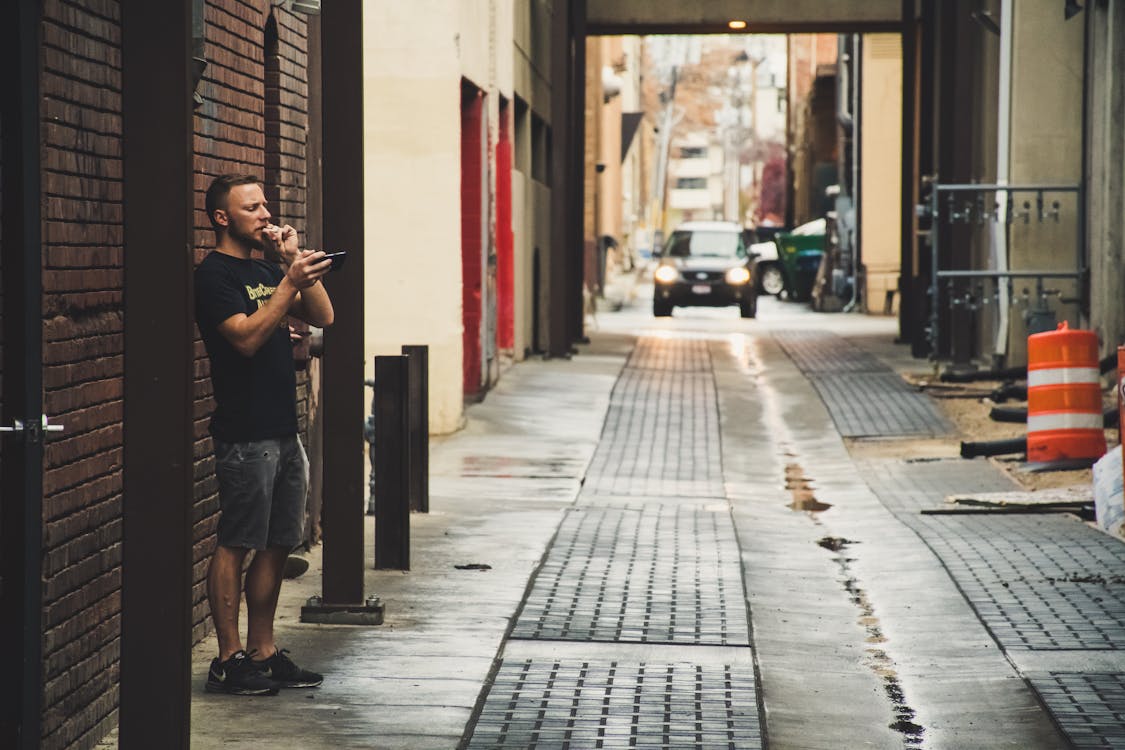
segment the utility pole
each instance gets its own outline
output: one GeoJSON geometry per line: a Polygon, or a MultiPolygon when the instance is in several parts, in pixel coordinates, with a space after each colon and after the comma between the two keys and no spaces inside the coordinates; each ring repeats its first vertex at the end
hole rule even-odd
{"type": "Polygon", "coordinates": [[[671,81],[667,90],[660,95],[664,105],[659,130],[659,143],[657,147],[657,163],[654,179],[653,194],[655,201],[657,215],[654,224],[652,248],[654,253],[662,248],[664,237],[664,223],[666,212],[666,194],[667,172],[672,131],[675,124],[674,117],[675,93],[679,67],[674,65],[671,70],[671,81]]]}

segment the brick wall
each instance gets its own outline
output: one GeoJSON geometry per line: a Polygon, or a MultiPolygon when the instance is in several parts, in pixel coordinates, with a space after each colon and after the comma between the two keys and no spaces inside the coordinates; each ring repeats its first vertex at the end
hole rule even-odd
{"type": "MultiPolygon", "coordinates": [[[[214,175],[244,171],[262,177],[274,222],[292,224],[304,239],[306,227],[305,205],[306,199],[305,133],[307,125],[307,24],[304,17],[269,7],[268,3],[226,0],[206,4],[206,56],[208,63],[199,91],[205,103],[196,109],[196,234],[197,262],[214,246],[214,237],[204,210],[204,193],[214,175]],[[271,27],[270,55],[266,55],[267,27],[271,27]]],[[[206,426],[214,406],[207,357],[201,341],[195,341],[196,406],[195,538],[194,638],[200,640],[210,631],[204,584],[207,562],[214,545],[218,506],[211,442],[206,426]]],[[[302,439],[307,443],[308,377],[298,371],[298,413],[302,439]]]]}
{"type": "Polygon", "coordinates": [[[45,447],[43,592],[44,748],[88,747],[115,722],[119,649],[123,360],[121,152],[121,89],[119,8],[116,0],[75,2],[44,0],[41,86],[43,149],[43,364],[45,413],[66,426],[66,432],[50,436],[45,447]]]}
{"type": "MultiPolygon", "coordinates": [[[[123,295],[120,12],[117,0],[43,0],[42,111],[43,130],[43,312],[45,412],[66,426],[66,432],[49,436],[44,456],[44,703],[43,748],[91,748],[116,721],[120,625],[120,576],[123,364],[123,295]]],[[[239,171],[264,176],[274,192],[272,212],[304,233],[307,190],[305,159],[307,32],[305,18],[277,10],[278,41],[275,70],[268,83],[277,91],[269,110],[266,105],[265,32],[270,6],[266,0],[209,0],[205,10],[207,67],[199,91],[205,101],[196,111],[195,214],[197,261],[214,243],[204,209],[204,192],[214,174],[239,171]],[[267,149],[266,127],[273,128],[273,150],[267,149]]],[[[209,632],[203,582],[214,534],[218,506],[207,423],[214,405],[203,343],[195,341],[195,495],[194,636],[198,641],[209,632]]],[[[306,429],[307,378],[301,373],[297,386],[302,429],[306,429]]]]}

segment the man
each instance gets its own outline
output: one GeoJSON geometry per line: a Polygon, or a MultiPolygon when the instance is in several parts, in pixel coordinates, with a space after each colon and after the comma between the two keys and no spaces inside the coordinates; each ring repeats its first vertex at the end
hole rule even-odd
{"type": "Polygon", "coordinates": [[[295,229],[271,225],[262,186],[252,175],[226,175],[215,178],[206,194],[206,210],[216,234],[216,246],[195,271],[196,318],[210,361],[216,407],[211,423],[221,513],[217,531],[218,541],[208,572],[208,597],[219,644],[219,656],[213,660],[206,685],[207,691],[246,695],[277,694],[279,687],[315,687],[323,676],[297,667],[274,642],[273,623],[286,557],[302,540],[308,461],[297,435],[295,376],[287,317],[291,315],[323,328],[333,323],[333,307],[320,279],[332,266],[322,251],[299,251],[295,229]],[[241,640],[238,624],[244,562],[251,549],[255,552],[246,574],[245,588],[249,621],[245,648],[241,640]],[[260,248],[266,260],[251,257],[260,248]]]}

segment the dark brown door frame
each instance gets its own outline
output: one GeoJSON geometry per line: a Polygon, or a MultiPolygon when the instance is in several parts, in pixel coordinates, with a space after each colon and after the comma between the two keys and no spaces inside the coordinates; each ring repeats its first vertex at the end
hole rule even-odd
{"type": "MultiPolygon", "coordinates": [[[[971,19],[968,0],[949,0],[934,4],[935,47],[937,79],[935,109],[934,161],[939,183],[969,183],[975,180],[973,160],[974,86],[975,66],[979,59],[979,30],[971,19]]],[[[936,299],[929,302],[939,306],[941,337],[937,343],[938,357],[952,359],[955,364],[968,364],[976,352],[975,315],[963,309],[951,310],[940,288],[936,299]]],[[[940,245],[930,251],[939,253],[940,267],[948,269],[970,268],[971,228],[963,224],[954,224],[942,230],[940,245]]]]}
{"type": "Polygon", "coordinates": [[[900,261],[899,290],[899,343],[912,341],[919,323],[914,288],[917,220],[914,207],[919,201],[918,159],[917,154],[918,81],[918,58],[921,27],[917,18],[917,0],[902,0],[903,23],[901,32],[902,68],[902,126],[900,261]]]}
{"type": "Polygon", "coordinates": [[[0,98],[3,243],[3,307],[2,316],[4,357],[3,390],[0,400],[3,427],[10,428],[17,419],[32,429],[3,433],[3,465],[0,504],[0,638],[16,650],[12,672],[0,686],[0,747],[29,750],[40,745],[42,700],[42,595],[41,572],[42,530],[43,444],[40,429],[42,410],[42,362],[39,56],[41,29],[41,9],[38,0],[20,0],[8,7],[0,38],[0,53],[4,72],[0,98]]]}
{"type": "Polygon", "coordinates": [[[193,340],[193,218],[192,15],[190,2],[154,3],[149,0],[124,0],[121,4],[125,327],[121,673],[119,744],[123,750],[162,748],[187,750],[190,744],[193,510],[194,498],[193,340]],[[160,670],[153,670],[153,654],[160,654],[160,670]]]}
{"type": "MultiPolygon", "coordinates": [[[[582,162],[581,124],[575,127],[583,108],[575,108],[576,90],[584,91],[584,81],[576,78],[577,59],[585,57],[585,39],[577,36],[575,20],[579,13],[584,17],[585,0],[556,0],[553,6],[550,61],[551,93],[551,199],[550,208],[552,236],[548,258],[548,308],[547,357],[568,357],[575,337],[574,305],[574,289],[575,265],[581,263],[580,214],[583,188],[578,167],[582,162]]],[[[579,287],[577,304],[581,315],[581,291],[579,287]]],[[[581,284],[581,273],[576,277],[581,284]]]]}
{"type": "Polygon", "coordinates": [[[570,210],[570,219],[573,235],[570,247],[567,303],[569,330],[569,344],[588,341],[584,333],[584,277],[583,228],[585,180],[584,175],[586,68],[586,21],[587,5],[586,0],[571,0],[570,7],[573,57],[571,69],[569,123],[572,141],[577,147],[577,156],[566,161],[568,170],[570,210]]]}
{"type": "Polygon", "coordinates": [[[323,369],[323,539],[323,601],[331,605],[358,605],[364,602],[364,521],[366,480],[363,464],[363,415],[367,410],[365,389],[364,334],[364,288],[363,79],[362,0],[335,0],[325,4],[319,21],[323,40],[332,40],[321,48],[323,187],[322,193],[324,249],[350,252],[347,271],[334,274],[325,281],[335,309],[335,323],[325,330],[323,369]]]}

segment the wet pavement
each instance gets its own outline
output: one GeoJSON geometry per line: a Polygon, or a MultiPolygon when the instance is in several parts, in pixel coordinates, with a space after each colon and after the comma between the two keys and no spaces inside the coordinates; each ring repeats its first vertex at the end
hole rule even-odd
{"type": "Polygon", "coordinates": [[[923,516],[952,493],[1010,489],[1013,484],[987,461],[949,458],[958,437],[927,397],[904,385],[896,371],[926,368],[893,344],[895,320],[818,314],[767,298],[756,320],[741,320],[735,310],[678,310],[672,319],[652,320],[643,296],[632,307],[588,321],[592,342],[570,361],[529,361],[513,367],[483,402],[469,408],[467,429],[431,444],[431,514],[413,516],[411,571],[366,571],[366,592],[382,597],[388,613],[381,627],[304,625],[295,618],[303,599],[319,591],[319,554],[311,554],[311,571],[284,587],[278,640],[300,663],[327,674],[322,688],[251,699],[207,695],[202,689],[213,642],[194,650],[193,748],[330,748],[1014,748],[1125,747],[1125,545],[1066,514],[923,516]]]}

